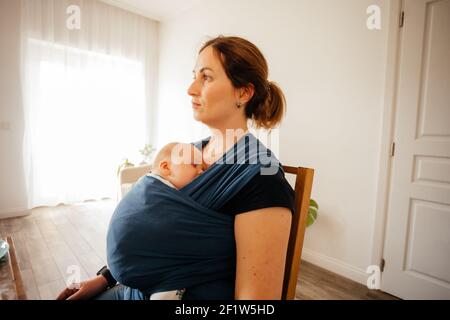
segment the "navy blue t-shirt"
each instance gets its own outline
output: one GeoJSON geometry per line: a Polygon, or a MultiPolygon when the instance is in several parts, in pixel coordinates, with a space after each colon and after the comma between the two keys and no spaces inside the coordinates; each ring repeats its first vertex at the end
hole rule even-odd
{"type": "MultiPolygon", "coordinates": [[[[218,211],[225,214],[234,215],[260,209],[274,207],[284,207],[290,209],[293,214],[295,207],[295,193],[293,189],[286,179],[283,171],[281,169],[274,175],[262,175],[258,174],[249,181],[235,196],[225,203],[218,211]]],[[[198,300],[221,299],[229,299],[234,296],[234,278],[220,280],[230,284],[230,292],[223,296],[216,296],[217,291],[213,289],[217,283],[209,283],[187,288],[182,300],[198,300]]],[[[206,146],[205,141],[201,145],[206,146]]]]}
{"type": "Polygon", "coordinates": [[[259,209],[274,207],[284,207],[289,209],[294,213],[294,206],[295,192],[287,181],[283,171],[279,170],[276,175],[262,175],[258,174],[254,177],[231,199],[222,207],[218,211],[226,214],[233,215],[259,209]]]}
{"type": "MultiPolygon", "coordinates": [[[[283,171],[281,169],[274,175],[264,175],[258,174],[254,177],[231,199],[224,204],[218,211],[229,215],[234,215],[254,210],[272,207],[284,207],[289,209],[294,213],[295,193],[291,186],[286,179],[283,171]]],[[[194,143],[198,147],[204,148],[209,143],[210,137],[194,143]]],[[[236,153],[236,144],[233,149],[236,153]]]]}

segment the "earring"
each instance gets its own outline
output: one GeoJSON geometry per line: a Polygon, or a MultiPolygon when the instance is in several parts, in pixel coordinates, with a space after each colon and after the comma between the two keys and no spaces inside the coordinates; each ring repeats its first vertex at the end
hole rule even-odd
{"type": "Polygon", "coordinates": [[[237,102],[236,104],[237,108],[240,108],[241,106],[240,102],[237,102]]]}

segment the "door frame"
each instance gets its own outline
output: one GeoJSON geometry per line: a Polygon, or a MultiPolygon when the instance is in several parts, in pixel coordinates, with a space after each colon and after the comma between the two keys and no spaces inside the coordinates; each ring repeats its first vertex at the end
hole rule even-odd
{"type": "MultiPolygon", "coordinates": [[[[400,15],[403,9],[403,0],[389,0],[388,3],[388,32],[385,75],[385,83],[383,97],[382,127],[378,173],[377,193],[372,244],[371,264],[379,266],[383,257],[386,234],[390,188],[391,190],[392,161],[391,150],[394,139],[397,96],[401,43],[401,29],[399,25],[399,21],[400,15]]],[[[381,280],[381,289],[383,289],[383,283],[381,280]]]]}

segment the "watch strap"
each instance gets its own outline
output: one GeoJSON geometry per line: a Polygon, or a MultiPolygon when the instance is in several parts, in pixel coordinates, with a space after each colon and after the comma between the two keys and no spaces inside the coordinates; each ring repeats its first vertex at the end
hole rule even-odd
{"type": "Polygon", "coordinates": [[[112,275],[110,271],[107,267],[108,266],[103,266],[97,273],[97,275],[101,275],[106,279],[108,283],[108,287],[110,288],[116,285],[117,283],[117,282],[112,275]]]}

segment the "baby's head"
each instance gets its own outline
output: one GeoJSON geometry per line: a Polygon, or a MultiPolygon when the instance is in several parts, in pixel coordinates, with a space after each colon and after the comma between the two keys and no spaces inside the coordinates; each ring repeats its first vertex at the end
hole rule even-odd
{"type": "Polygon", "coordinates": [[[174,142],[166,145],[159,151],[153,163],[152,172],[161,176],[173,184],[178,189],[182,188],[203,172],[202,167],[202,153],[194,145],[174,142]]]}

